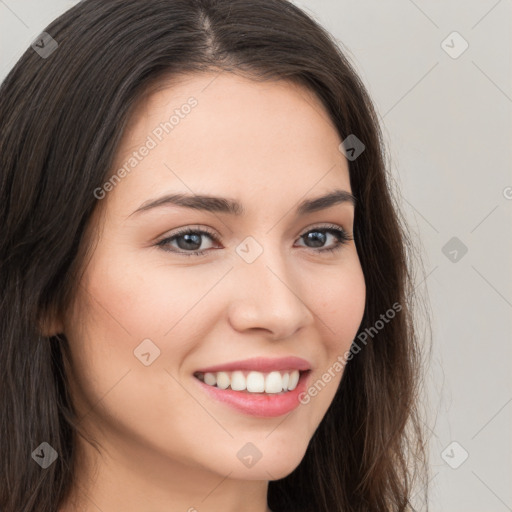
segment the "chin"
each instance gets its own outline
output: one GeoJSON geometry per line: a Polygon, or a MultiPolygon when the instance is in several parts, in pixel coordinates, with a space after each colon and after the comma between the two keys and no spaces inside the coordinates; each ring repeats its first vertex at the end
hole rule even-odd
{"type": "Polygon", "coordinates": [[[263,453],[261,458],[249,467],[244,467],[244,464],[238,464],[236,470],[225,468],[234,472],[229,476],[236,479],[253,480],[278,480],[284,478],[293,472],[299,465],[304,457],[306,445],[303,451],[298,452],[296,444],[291,443],[289,449],[281,450],[280,454],[275,453],[279,450],[274,450],[271,455],[266,457],[263,453]]]}

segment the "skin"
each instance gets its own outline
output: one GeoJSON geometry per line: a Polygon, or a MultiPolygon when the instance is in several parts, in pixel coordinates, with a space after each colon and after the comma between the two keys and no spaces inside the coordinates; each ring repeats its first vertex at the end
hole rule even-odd
{"type": "MultiPolygon", "coordinates": [[[[328,222],[353,233],[354,206],[347,202],[301,217],[294,215],[297,202],[339,189],[351,192],[347,159],[338,149],[341,139],[319,100],[310,91],[285,81],[259,83],[227,72],[189,75],[150,95],[136,110],[119,149],[114,170],[120,167],[162,121],[194,95],[199,104],[102,199],[92,221],[95,240],[72,308],[52,326],[56,332],[64,332],[70,344],[73,368],[69,368],[70,386],[83,427],[101,444],[101,456],[79,437],[80,466],[72,495],[58,512],[122,510],[126,512],[215,511],[267,512],[268,481],[288,476],[301,462],[310,440],[331,403],[342,376],[341,371],[306,405],[301,405],[286,416],[260,418],[244,414],[207,396],[192,375],[198,368],[257,356],[276,357],[294,355],[307,359],[313,367],[310,383],[316,382],[351,345],[363,316],[366,288],[354,240],[349,240],[335,253],[319,253],[318,248],[337,245],[337,237],[328,234],[322,245],[313,245],[301,236],[328,222]],[[132,214],[141,204],[171,192],[210,194],[239,200],[247,211],[242,217],[169,206],[132,214]],[[207,256],[183,256],[154,245],[185,226],[211,229],[220,241],[202,235],[200,243],[207,256]],[[234,250],[248,236],[252,236],[264,250],[254,262],[248,263],[234,250]],[[147,337],[160,349],[160,356],[146,367],[133,352],[147,337]],[[260,460],[248,469],[235,455],[249,441],[263,454],[260,460]]],[[[182,238],[166,245],[172,249],[192,252],[182,238]]]]}

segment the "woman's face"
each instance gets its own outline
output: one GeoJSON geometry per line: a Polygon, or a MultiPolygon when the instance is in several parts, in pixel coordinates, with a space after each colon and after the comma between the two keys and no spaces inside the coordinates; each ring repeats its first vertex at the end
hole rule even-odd
{"type": "Polygon", "coordinates": [[[207,472],[242,480],[269,480],[283,478],[299,464],[314,433],[332,401],[343,374],[336,363],[349,348],[361,322],[365,301],[365,283],[354,241],[341,239],[337,231],[318,231],[331,227],[353,235],[354,205],[347,200],[298,211],[299,204],[339,191],[351,192],[347,160],[339,149],[341,139],[319,100],[308,91],[286,82],[257,83],[227,73],[191,75],[149,96],[129,124],[116,158],[116,178],[96,192],[104,217],[94,217],[98,237],[77,290],[77,302],[62,323],[72,354],[71,388],[84,425],[118,463],[157,478],[174,470],[176,477],[207,472]],[[229,212],[223,199],[205,203],[209,208],[179,206],[161,199],[178,193],[197,203],[198,196],[212,196],[239,203],[244,212],[229,212]],[[228,372],[197,377],[197,371],[233,364],[228,372]],[[275,390],[291,384],[298,369],[300,378],[296,389],[279,395],[275,390]],[[320,380],[317,393],[308,400],[297,395],[320,380]],[[241,361],[263,357],[268,365],[241,361]],[[194,232],[188,235],[174,236],[184,227],[194,232]],[[254,391],[230,390],[234,388],[247,386],[254,391]],[[216,377],[220,386],[210,385],[216,377]]]}

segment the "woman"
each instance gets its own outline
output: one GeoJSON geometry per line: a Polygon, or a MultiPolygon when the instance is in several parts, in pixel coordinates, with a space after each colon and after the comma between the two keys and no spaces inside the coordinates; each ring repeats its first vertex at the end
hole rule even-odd
{"type": "Polygon", "coordinates": [[[413,288],[406,249],[411,246],[390,193],[379,126],[369,96],[348,61],[325,30],[295,6],[284,0],[84,0],[53,22],[16,64],[1,86],[1,284],[3,291],[1,333],[1,461],[0,508],[3,512],[140,511],[412,511],[414,477],[426,459],[417,399],[421,356],[413,322],[413,288]]]}

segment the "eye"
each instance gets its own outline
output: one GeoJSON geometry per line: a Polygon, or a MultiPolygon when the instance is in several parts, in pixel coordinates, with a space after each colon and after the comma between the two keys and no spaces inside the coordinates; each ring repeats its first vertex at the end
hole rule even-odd
{"type": "MultiPolygon", "coordinates": [[[[205,256],[208,251],[204,249],[199,250],[202,241],[201,238],[206,236],[218,244],[219,240],[213,232],[203,229],[187,227],[179,230],[171,236],[163,239],[155,244],[163,250],[185,256],[205,256]],[[172,246],[171,243],[176,243],[179,247],[172,246]]],[[[303,239],[308,243],[312,243],[314,247],[305,247],[316,252],[333,252],[339,250],[353,238],[341,227],[334,225],[322,226],[311,229],[298,238],[303,239]],[[320,247],[327,242],[329,236],[333,237],[335,240],[335,244],[328,247],[320,247]]]]}
{"type": "Polygon", "coordinates": [[[201,237],[206,236],[217,243],[218,241],[217,237],[212,233],[203,229],[185,228],[179,230],[172,236],[159,241],[156,245],[169,252],[173,252],[181,255],[190,256],[201,256],[205,255],[205,250],[197,250],[201,245],[201,237]],[[171,242],[177,242],[181,240],[184,240],[178,244],[178,250],[167,248],[171,242]]]}
{"type": "Polygon", "coordinates": [[[333,252],[339,250],[351,240],[353,239],[343,228],[333,225],[323,226],[311,229],[300,237],[300,238],[312,243],[317,247],[327,241],[328,235],[333,236],[337,240],[335,244],[329,247],[322,247],[315,252],[333,252]]]}

